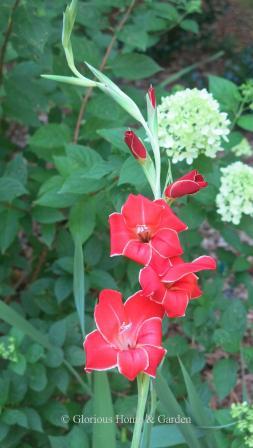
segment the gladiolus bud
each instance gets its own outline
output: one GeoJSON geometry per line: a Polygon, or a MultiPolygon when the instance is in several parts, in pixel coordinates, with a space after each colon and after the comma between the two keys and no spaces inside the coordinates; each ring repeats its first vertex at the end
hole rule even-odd
{"type": "Polygon", "coordinates": [[[145,147],[141,141],[136,135],[133,131],[126,131],[124,140],[133,155],[137,160],[142,161],[146,160],[147,156],[147,151],[145,147]]]}
{"type": "Polygon", "coordinates": [[[204,179],[204,177],[196,170],[192,170],[192,171],[183,176],[171,184],[166,187],[165,194],[166,198],[176,198],[184,196],[184,195],[193,194],[197,192],[201,189],[207,186],[208,184],[204,179]]]}
{"type": "Polygon", "coordinates": [[[156,101],[155,90],[152,85],[151,85],[149,89],[148,90],[148,95],[153,108],[155,109],[156,107],[156,101]]]}

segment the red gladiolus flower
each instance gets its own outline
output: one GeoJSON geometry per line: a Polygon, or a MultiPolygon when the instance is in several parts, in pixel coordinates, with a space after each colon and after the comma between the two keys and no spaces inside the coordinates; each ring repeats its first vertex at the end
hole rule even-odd
{"type": "Polygon", "coordinates": [[[137,160],[142,161],[146,160],[147,156],[147,152],[145,147],[141,141],[136,135],[133,131],[126,131],[124,140],[133,155],[137,160]]]}
{"type": "Polygon", "coordinates": [[[152,257],[160,256],[165,258],[172,257],[182,254],[182,250],[177,233],[188,228],[185,224],[177,218],[168,205],[162,200],[152,201],[141,195],[134,195],[130,194],[120,213],[114,213],[110,215],[109,219],[111,235],[111,256],[119,255],[123,255],[141,264],[148,265],[151,261],[152,257]]]}
{"type": "Polygon", "coordinates": [[[166,313],[171,318],[180,317],[184,316],[189,300],[199,297],[202,293],[197,284],[198,277],[193,273],[208,269],[212,270],[216,268],[216,262],[212,257],[206,256],[202,256],[189,263],[184,263],[183,260],[178,257],[167,261],[168,265],[167,271],[161,276],[150,266],[143,268],[140,273],[140,283],[144,294],[154,301],[163,305],[166,313]]]}
{"type": "Polygon", "coordinates": [[[148,93],[149,99],[154,109],[156,108],[156,101],[155,90],[152,85],[151,85],[149,89],[148,88],[148,93]]]}
{"type": "Polygon", "coordinates": [[[150,376],[155,377],[157,368],[167,351],[161,347],[162,337],[162,327],[161,323],[164,312],[162,306],[150,300],[140,291],[131,296],[123,305],[122,300],[122,296],[120,292],[106,289],[101,292],[99,298],[99,302],[96,306],[94,315],[97,329],[87,335],[84,343],[84,347],[86,354],[86,373],[95,370],[106,370],[117,367],[120,373],[127,377],[132,382],[140,372],[144,372],[150,376]]]}
{"type": "Polygon", "coordinates": [[[204,179],[202,175],[196,170],[192,170],[192,171],[183,176],[168,186],[165,191],[165,196],[169,198],[176,198],[184,196],[184,195],[193,194],[197,192],[201,189],[207,186],[208,184],[204,179]]]}

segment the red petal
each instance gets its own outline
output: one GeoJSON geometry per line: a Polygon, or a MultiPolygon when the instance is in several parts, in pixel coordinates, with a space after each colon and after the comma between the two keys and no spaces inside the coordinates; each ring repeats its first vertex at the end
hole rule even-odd
{"type": "Polygon", "coordinates": [[[144,349],[140,348],[134,348],[136,349],[131,349],[118,352],[118,366],[119,372],[125,376],[131,381],[133,381],[139,373],[147,369],[149,365],[149,361],[147,353],[144,349]]]}
{"type": "Polygon", "coordinates": [[[162,318],[164,314],[164,311],[162,306],[152,301],[141,292],[143,291],[139,291],[133,295],[134,296],[129,297],[125,303],[125,308],[126,318],[127,322],[131,322],[132,324],[131,330],[133,333],[138,331],[141,324],[146,320],[152,317],[158,317],[162,318]]]}
{"type": "Polygon", "coordinates": [[[199,174],[197,170],[192,170],[186,174],[178,179],[176,180],[196,180],[196,176],[199,174]]]}
{"type": "Polygon", "coordinates": [[[110,369],[117,366],[117,351],[109,345],[97,330],[96,330],[91,333],[87,335],[84,344],[84,348],[86,355],[86,365],[85,369],[87,373],[88,372],[94,370],[105,370],[110,369]]]}
{"type": "Polygon", "coordinates": [[[111,255],[121,255],[126,245],[131,238],[132,235],[127,228],[123,217],[120,213],[114,213],[109,216],[110,231],[111,239],[111,255]]]}
{"type": "Polygon", "coordinates": [[[152,251],[151,246],[147,243],[141,242],[138,240],[130,240],[125,247],[123,252],[122,254],[138,263],[145,265],[148,264],[151,258],[152,251]]]}
{"type": "Polygon", "coordinates": [[[139,281],[142,288],[143,292],[146,296],[151,296],[153,300],[158,301],[156,302],[162,303],[166,290],[166,288],[157,274],[151,266],[147,266],[140,271],[139,281]]]}
{"type": "Polygon", "coordinates": [[[145,225],[150,228],[157,228],[159,225],[162,211],[160,206],[141,195],[136,195],[130,194],[126,202],[122,208],[122,214],[128,227],[133,228],[137,226],[145,225]]]}
{"type": "Polygon", "coordinates": [[[188,294],[190,299],[199,297],[202,293],[202,292],[198,286],[197,281],[198,283],[198,277],[194,274],[188,274],[176,282],[174,283],[173,288],[174,290],[177,289],[186,291],[188,294]]]}
{"type": "Polygon", "coordinates": [[[152,252],[152,256],[150,261],[149,264],[159,276],[163,276],[173,264],[169,258],[163,257],[157,252],[153,249],[152,252]]]}
{"type": "Polygon", "coordinates": [[[176,231],[169,228],[165,229],[166,228],[159,230],[152,239],[151,244],[152,246],[161,256],[166,257],[173,257],[179,255],[183,253],[182,247],[181,247],[177,232],[176,231]]]}
{"type": "Polygon", "coordinates": [[[151,345],[160,346],[162,342],[162,319],[158,317],[152,317],[152,318],[145,320],[139,329],[137,340],[137,344],[140,345],[146,344],[151,345]]]}
{"type": "Polygon", "coordinates": [[[122,302],[122,295],[118,291],[106,289],[100,293],[99,298],[99,303],[96,305],[94,314],[96,325],[98,329],[103,336],[109,343],[113,343],[119,332],[120,328],[122,324],[125,320],[125,315],[124,306],[122,302]]]}
{"type": "Polygon", "coordinates": [[[165,195],[168,197],[175,198],[181,197],[188,194],[193,194],[197,192],[200,188],[197,182],[190,180],[184,179],[186,180],[179,180],[175,182],[171,185],[167,187],[165,191],[165,195]]]}
{"type": "Polygon", "coordinates": [[[159,199],[154,201],[155,204],[162,206],[163,210],[161,217],[160,227],[170,228],[178,232],[182,231],[187,229],[187,225],[180,220],[174,213],[167,203],[162,199],[159,199]]]}
{"type": "Polygon", "coordinates": [[[216,269],[216,262],[212,257],[206,256],[202,256],[190,263],[184,263],[175,265],[170,269],[168,271],[164,276],[163,279],[164,282],[174,282],[178,280],[184,276],[190,273],[197,272],[208,269],[212,270],[216,269]]]}
{"type": "Polygon", "coordinates": [[[180,317],[184,316],[189,300],[188,294],[184,291],[177,291],[167,290],[167,293],[164,300],[163,305],[165,309],[165,311],[169,318],[173,318],[180,317]]]}
{"type": "Polygon", "coordinates": [[[149,367],[144,372],[151,376],[155,378],[157,368],[163,359],[166,353],[166,351],[164,348],[145,345],[143,348],[144,348],[148,355],[149,361],[149,367]]]}

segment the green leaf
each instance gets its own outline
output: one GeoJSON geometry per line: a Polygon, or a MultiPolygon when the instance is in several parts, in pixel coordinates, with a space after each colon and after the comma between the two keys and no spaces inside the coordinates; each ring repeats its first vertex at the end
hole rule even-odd
{"type": "Polygon", "coordinates": [[[97,269],[96,270],[92,270],[92,271],[89,276],[90,286],[93,288],[98,289],[102,289],[106,288],[111,289],[117,289],[117,284],[111,274],[103,270],[97,269]]]}
{"type": "MultiPolygon", "coordinates": [[[[187,390],[190,406],[191,412],[196,422],[199,426],[206,426],[210,425],[210,416],[208,416],[206,408],[203,405],[199,395],[193,382],[191,378],[183,364],[181,360],[179,359],[180,366],[182,371],[187,390]]],[[[218,447],[215,436],[209,431],[206,435],[206,443],[210,448],[214,448],[218,447]]]]}
{"type": "Polygon", "coordinates": [[[47,161],[53,161],[53,155],[62,154],[64,146],[66,143],[70,142],[71,138],[70,130],[66,125],[62,124],[47,124],[37,129],[29,141],[30,149],[39,157],[47,161]]]}
{"type": "Polygon", "coordinates": [[[247,131],[249,131],[253,132],[253,114],[247,114],[242,116],[236,121],[237,125],[241,127],[243,129],[247,131]]]}
{"type": "Polygon", "coordinates": [[[6,378],[1,378],[0,376],[0,406],[1,408],[4,406],[8,399],[9,389],[10,384],[10,380],[6,378]]]}
{"type": "Polygon", "coordinates": [[[46,207],[37,206],[32,210],[33,219],[43,224],[51,224],[57,222],[63,221],[65,218],[62,212],[58,210],[51,209],[46,207]]]}
{"type": "Polygon", "coordinates": [[[57,301],[59,304],[63,301],[68,297],[69,297],[73,290],[73,282],[71,277],[69,276],[62,276],[56,280],[54,287],[54,292],[57,299],[57,301]]]}
{"type": "Polygon", "coordinates": [[[10,202],[14,200],[15,198],[28,193],[26,189],[23,185],[19,180],[9,176],[4,176],[0,178],[0,201],[5,202],[10,202]]]}
{"type": "Polygon", "coordinates": [[[94,372],[94,393],[93,410],[93,414],[98,417],[103,417],[109,419],[111,419],[111,423],[93,424],[92,448],[101,448],[106,440],[106,445],[111,448],[116,448],[116,431],[113,407],[110,388],[106,372],[94,372]]]}
{"type": "Polygon", "coordinates": [[[246,257],[244,255],[236,258],[235,262],[233,263],[232,270],[235,272],[242,272],[246,271],[250,268],[250,264],[248,260],[244,258],[246,257]]]}
{"type": "Polygon", "coordinates": [[[84,361],[85,363],[84,356],[84,352],[83,348],[73,345],[66,347],[66,358],[70,363],[71,365],[76,366],[84,366],[84,361]]]}
{"type": "MultiPolygon", "coordinates": [[[[39,191],[39,198],[35,202],[35,204],[48,207],[57,208],[62,208],[72,206],[76,199],[76,195],[72,194],[72,192],[65,192],[64,193],[60,191],[64,184],[64,179],[60,176],[53,176],[47,181],[42,185],[39,191]]],[[[71,187],[70,190],[71,191],[71,187]]]]}
{"type": "Polygon", "coordinates": [[[80,199],[72,208],[70,212],[69,221],[69,226],[72,237],[74,241],[78,240],[82,245],[90,237],[94,230],[95,224],[95,205],[93,201],[88,201],[84,199],[80,199]]]}
{"type": "Polygon", "coordinates": [[[222,400],[229,394],[236,384],[237,376],[238,364],[235,360],[231,359],[224,359],[217,362],[214,367],[213,372],[213,380],[219,399],[222,400]]]}
{"type": "Polygon", "coordinates": [[[127,153],[129,152],[129,150],[125,144],[124,141],[124,134],[126,129],[124,128],[117,128],[115,129],[100,129],[96,132],[101,136],[107,141],[112,144],[112,146],[117,148],[121,151],[127,153]]]}
{"type": "Polygon", "coordinates": [[[67,428],[67,424],[63,422],[62,417],[68,415],[67,408],[63,404],[58,401],[54,400],[55,401],[51,401],[44,407],[43,411],[43,415],[46,420],[53,425],[57,427],[67,428]]]}
{"type": "Polygon", "coordinates": [[[73,289],[75,302],[75,306],[77,311],[80,323],[82,334],[84,338],[85,334],[85,280],[84,263],[83,252],[82,241],[78,233],[74,238],[74,256],[73,279],[73,289]]]}
{"type": "Polygon", "coordinates": [[[0,244],[1,252],[4,253],[12,243],[16,236],[19,228],[19,222],[20,212],[18,212],[14,209],[10,208],[6,208],[7,209],[0,213],[0,244]]]}
{"type": "Polygon", "coordinates": [[[185,206],[181,208],[179,212],[180,218],[181,219],[187,224],[189,228],[194,229],[198,228],[204,220],[206,216],[205,210],[198,206],[198,207],[193,203],[189,203],[185,206]]]}
{"type": "Polygon", "coordinates": [[[26,414],[22,411],[18,409],[6,409],[3,413],[2,417],[2,421],[7,424],[11,426],[13,426],[16,424],[19,426],[23,427],[28,428],[28,420],[26,414]]]}
{"type": "Polygon", "coordinates": [[[237,86],[233,82],[228,80],[221,77],[211,75],[207,78],[209,78],[209,88],[211,92],[214,96],[220,103],[223,109],[235,113],[237,110],[241,97],[237,86]]]}
{"type": "Polygon", "coordinates": [[[64,343],[66,336],[66,323],[65,319],[62,319],[52,324],[49,330],[49,339],[52,344],[59,347],[62,347],[64,343]]]}
{"type": "MultiPolygon", "coordinates": [[[[175,417],[175,416],[179,415],[182,417],[186,417],[181,407],[178,403],[174,395],[161,374],[159,373],[155,382],[155,387],[160,401],[164,408],[168,414],[167,416],[175,417]]],[[[182,434],[186,442],[190,448],[201,448],[195,431],[193,425],[179,424],[178,427],[179,430],[182,434]]]]}
{"type": "MultiPolygon", "coordinates": [[[[2,301],[0,299],[0,313],[1,319],[8,323],[10,325],[18,329],[22,332],[27,335],[33,340],[47,349],[51,349],[54,347],[50,343],[47,336],[39,331],[25,319],[21,316],[13,309],[2,301]]],[[[90,390],[79,375],[65,359],[64,363],[66,367],[75,377],[86,393],[90,394],[90,390]]]]}
{"type": "Polygon", "coordinates": [[[35,391],[41,391],[46,387],[47,383],[47,379],[46,370],[44,365],[40,363],[30,365],[28,372],[29,382],[29,384],[30,388],[35,391]]]}
{"type": "Polygon", "coordinates": [[[56,228],[55,224],[42,224],[41,227],[41,241],[46,244],[50,249],[51,247],[55,236],[56,228]]]}
{"type": "Polygon", "coordinates": [[[29,345],[26,355],[27,362],[32,363],[32,364],[35,363],[44,356],[44,350],[41,344],[34,343],[30,345],[29,345]]]}
{"type": "Polygon", "coordinates": [[[115,76],[119,78],[121,77],[127,79],[132,80],[136,80],[150,77],[161,70],[161,67],[152,59],[150,57],[143,54],[135,53],[130,53],[126,54],[121,54],[116,57],[111,63],[111,68],[115,76]]]}
{"type": "Polygon", "coordinates": [[[47,352],[45,359],[45,365],[47,365],[49,367],[54,368],[58,367],[62,364],[64,359],[64,355],[62,350],[61,348],[56,346],[57,347],[55,347],[47,352]]]}
{"type": "Polygon", "coordinates": [[[13,178],[17,180],[23,185],[25,185],[27,181],[27,162],[21,154],[17,154],[7,165],[4,174],[4,176],[8,176],[13,178]]]}
{"type": "MultiPolygon", "coordinates": [[[[161,425],[154,426],[151,433],[151,448],[163,448],[172,447],[183,444],[185,443],[185,439],[178,427],[178,425],[170,424],[159,424],[161,425]]],[[[163,418],[162,414],[161,417],[163,418]]]]}
{"type": "Polygon", "coordinates": [[[138,163],[133,157],[129,157],[123,164],[121,168],[119,178],[118,185],[129,184],[133,185],[138,189],[146,185],[147,183],[145,176],[141,167],[138,163]]]}
{"type": "Polygon", "coordinates": [[[18,353],[17,358],[17,360],[10,363],[10,369],[14,372],[19,375],[24,375],[27,366],[26,359],[24,355],[20,353],[18,353]]]}
{"type": "Polygon", "coordinates": [[[106,184],[103,179],[99,180],[90,178],[85,178],[83,170],[78,170],[78,171],[69,176],[63,183],[62,187],[59,189],[58,194],[64,196],[64,195],[75,194],[81,195],[86,194],[93,193],[103,188],[106,184]]]}
{"type": "Polygon", "coordinates": [[[41,417],[35,409],[28,407],[24,408],[22,408],[22,410],[26,415],[28,422],[28,427],[34,431],[43,432],[41,417]]]}
{"type": "Polygon", "coordinates": [[[185,19],[180,23],[180,27],[186,31],[189,31],[193,33],[198,34],[199,32],[199,28],[198,24],[195,20],[189,19],[185,19]]]}

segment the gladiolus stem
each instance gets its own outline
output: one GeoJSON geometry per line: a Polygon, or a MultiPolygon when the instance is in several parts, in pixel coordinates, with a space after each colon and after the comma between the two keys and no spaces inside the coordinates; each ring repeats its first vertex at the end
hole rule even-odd
{"type": "Polygon", "coordinates": [[[153,152],[154,156],[156,173],[155,192],[155,199],[159,199],[161,196],[160,178],[161,176],[161,165],[160,150],[158,140],[152,133],[148,126],[146,122],[145,123],[144,121],[143,126],[149,139],[153,152]]]}
{"type": "Polygon", "coordinates": [[[138,402],[134,430],[132,439],[131,448],[140,448],[141,437],[143,424],[144,422],[145,412],[150,382],[150,378],[148,375],[140,373],[137,378],[138,390],[138,402]]]}

